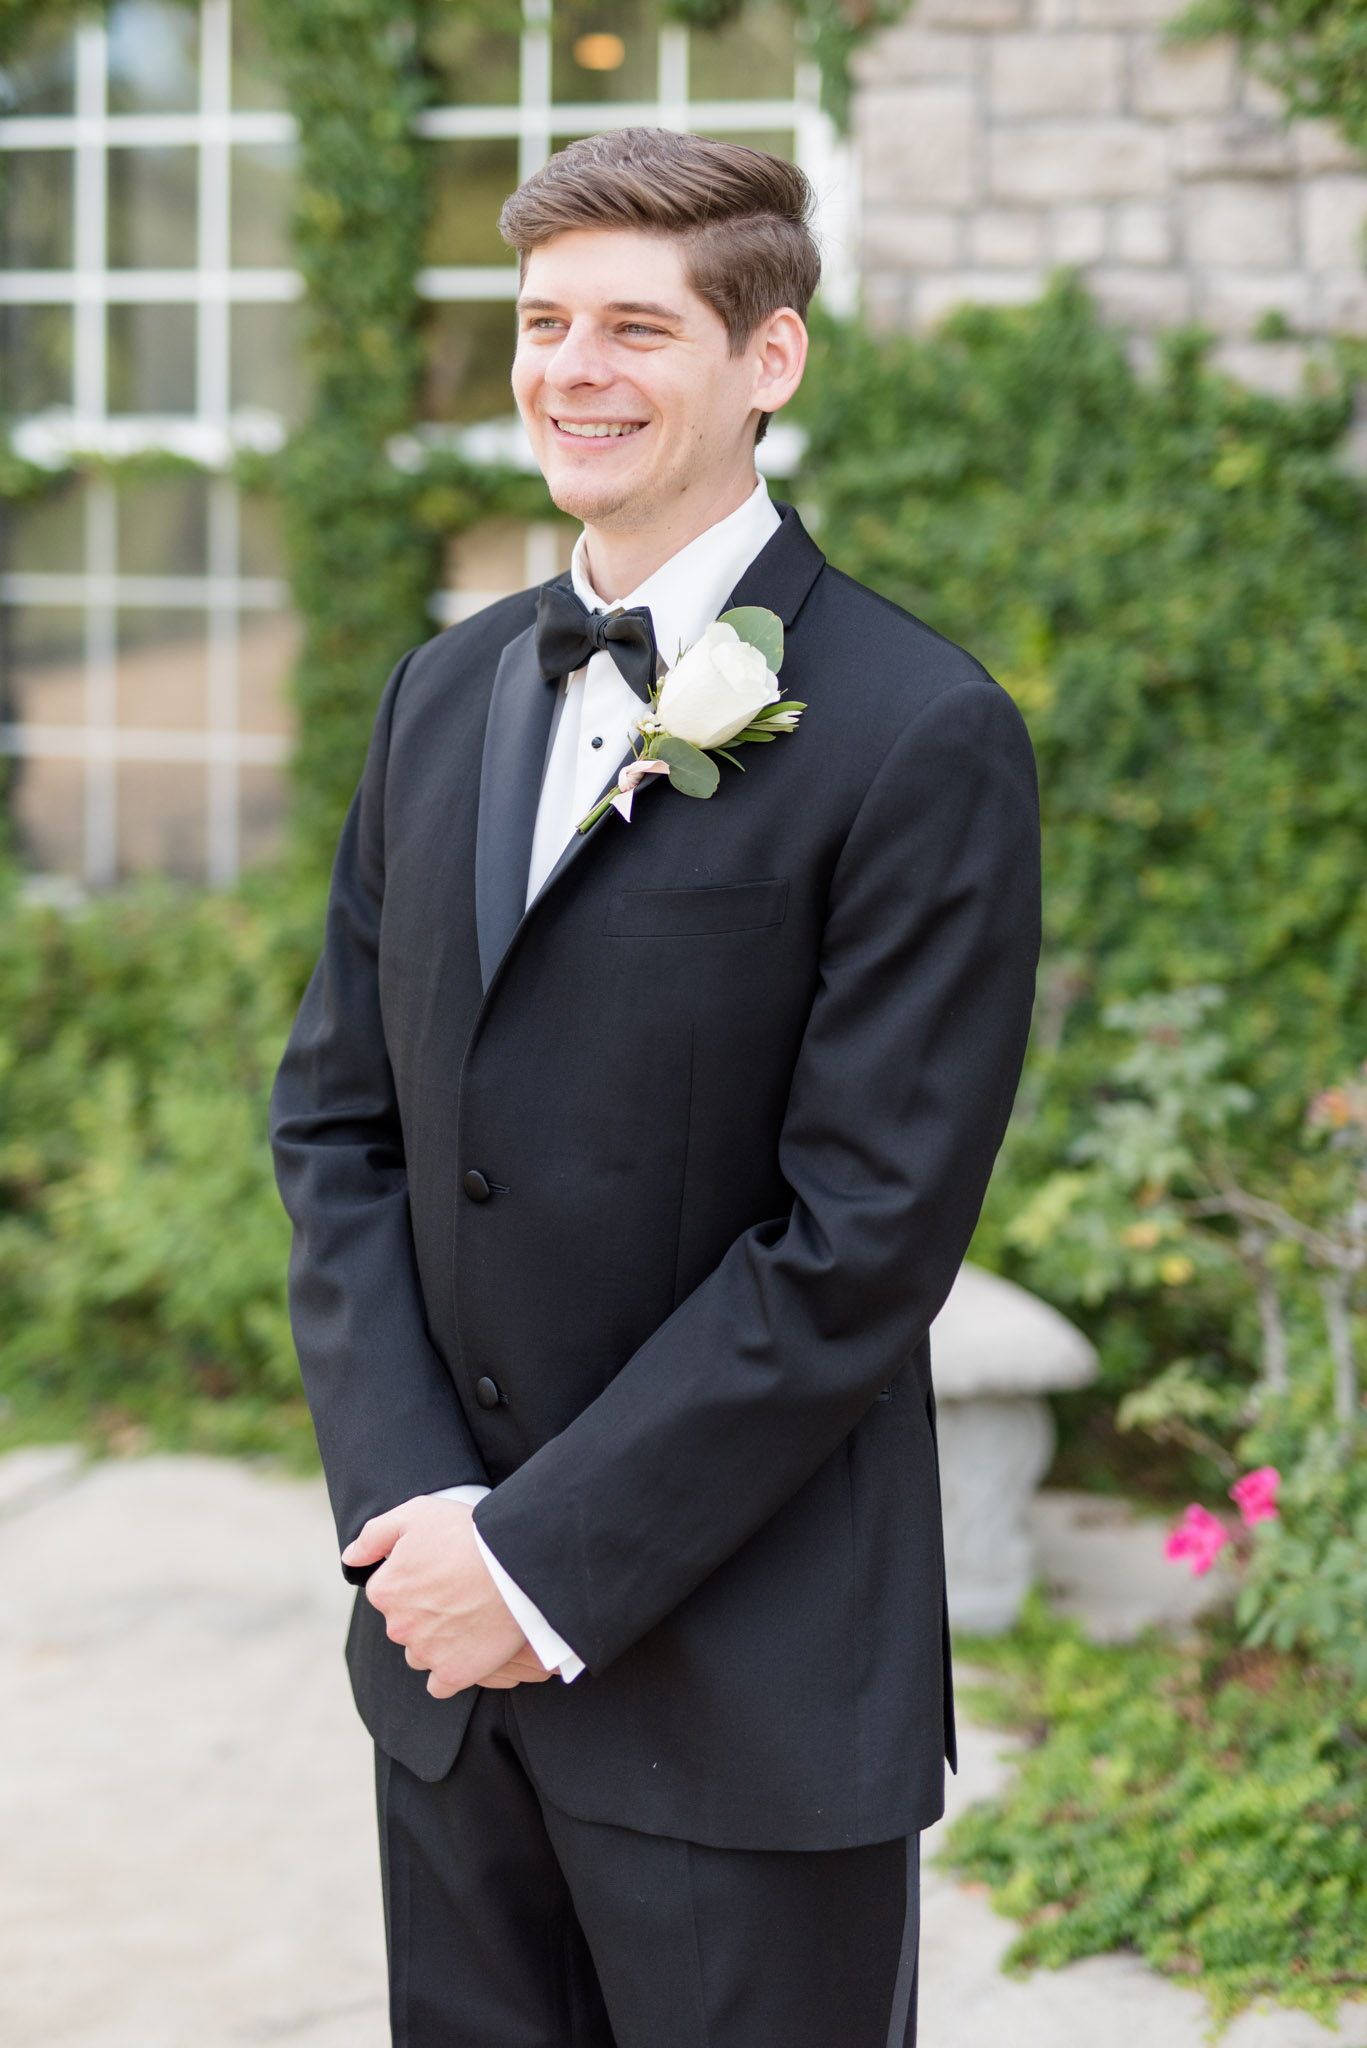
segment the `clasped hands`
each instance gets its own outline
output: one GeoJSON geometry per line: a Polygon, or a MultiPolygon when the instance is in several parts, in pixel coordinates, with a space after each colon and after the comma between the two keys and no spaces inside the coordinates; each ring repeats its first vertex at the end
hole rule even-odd
{"type": "Polygon", "coordinates": [[[364,1566],[384,1559],[365,1585],[366,1598],[384,1617],[388,1637],[403,1646],[409,1667],[428,1673],[427,1690],[434,1698],[448,1698],[472,1685],[505,1689],[524,1683],[544,1682],[549,1677],[499,1592],[483,1560],[475,1538],[472,1508],[462,1502],[422,1495],[368,1521],[341,1557],[347,1566],[364,1566]]]}

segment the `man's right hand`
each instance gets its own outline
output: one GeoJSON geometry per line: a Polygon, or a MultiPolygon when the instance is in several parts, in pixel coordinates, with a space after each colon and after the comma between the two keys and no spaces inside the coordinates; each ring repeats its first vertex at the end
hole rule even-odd
{"type": "Polygon", "coordinates": [[[529,1644],[523,1648],[501,1667],[478,1682],[480,1686],[492,1689],[509,1689],[523,1683],[542,1683],[553,1675],[544,1668],[529,1644]]]}

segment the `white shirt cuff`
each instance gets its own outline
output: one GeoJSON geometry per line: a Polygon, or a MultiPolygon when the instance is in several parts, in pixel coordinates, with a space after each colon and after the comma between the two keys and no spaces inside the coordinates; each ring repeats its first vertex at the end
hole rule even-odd
{"type": "MultiPolygon", "coordinates": [[[[570,1683],[586,1669],[583,1661],[554,1629],[538,1608],[503,1568],[475,1527],[474,1533],[478,1549],[498,1591],[544,1669],[558,1672],[563,1682],[570,1683]]],[[[479,1484],[466,1484],[438,1491],[435,1497],[455,1499],[472,1508],[492,1490],[479,1484]]]]}

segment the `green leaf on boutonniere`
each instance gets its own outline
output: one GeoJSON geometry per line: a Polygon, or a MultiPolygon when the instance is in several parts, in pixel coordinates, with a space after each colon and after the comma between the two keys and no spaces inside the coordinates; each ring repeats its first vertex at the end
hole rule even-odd
{"type": "Polygon", "coordinates": [[[784,646],[783,626],[777,615],[763,607],[746,606],[734,608],[721,615],[720,623],[730,624],[740,639],[756,647],[762,654],[770,671],[776,675],[782,665],[784,646]]]}
{"type": "Polygon", "coordinates": [[[685,795],[697,798],[710,798],[714,793],[720,781],[719,768],[705,753],[685,740],[664,733],[656,740],[651,750],[654,757],[665,761],[669,764],[671,785],[685,795]]]}
{"type": "Polygon", "coordinates": [[[753,722],[757,724],[799,713],[807,708],[804,702],[784,697],[774,703],[766,706],[756,713],[753,722]]]}

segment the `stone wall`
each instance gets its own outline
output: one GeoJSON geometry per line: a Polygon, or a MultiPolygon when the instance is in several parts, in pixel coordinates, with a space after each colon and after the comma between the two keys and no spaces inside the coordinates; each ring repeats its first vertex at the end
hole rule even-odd
{"type": "Polygon", "coordinates": [[[962,300],[1007,304],[1035,297],[1054,267],[1076,266],[1108,316],[1140,335],[1197,320],[1223,338],[1220,352],[1229,368],[1271,388],[1299,381],[1304,348],[1249,345],[1265,315],[1279,313],[1296,336],[1367,332],[1363,236],[1367,221],[1367,168],[1336,132],[1317,123],[1285,124],[1276,94],[1241,68],[1226,42],[1173,50],[1162,43],[1174,0],[919,0],[905,21],[878,36],[860,56],[855,119],[860,164],[864,306],[878,327],[926,327],[962,300]]]}

